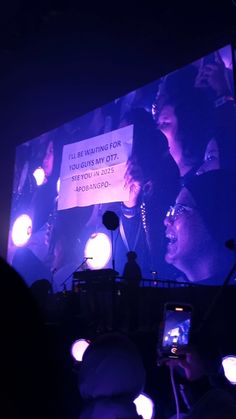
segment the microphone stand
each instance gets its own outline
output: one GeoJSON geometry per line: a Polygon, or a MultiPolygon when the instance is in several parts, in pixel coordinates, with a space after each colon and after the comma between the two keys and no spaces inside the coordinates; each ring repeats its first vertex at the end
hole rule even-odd
{"type": "Polygon", "coordinates": [[[61,284],[61,287],[63,287],[63,291],[65,292],[67,291],[66,286],[67,281],[72,277],[72,275],[86,264],[87,260],[91,259],[91,257],[84,257],[83,262],[79,264],[77,268],[71,272],[61,284]]]}
{"type": "Polygon", "coordinates": [[[114,241],[113,234],[113,230],[111,230],[111,238],[112,254],[112,268],[115,272],[115,266],[114,251],[114,241]]]}
{"type": "Polygon", "coordinates": [[[51,291],[53,295],[54,292],[54,276],[56,272],[56,271],[55,267],[51,272],[50,283],[51,281],[51,291]]]}

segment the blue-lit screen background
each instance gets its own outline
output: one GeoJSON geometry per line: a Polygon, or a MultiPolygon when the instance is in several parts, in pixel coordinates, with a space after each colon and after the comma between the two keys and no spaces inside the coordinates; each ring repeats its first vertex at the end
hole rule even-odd
{"type": "MultiPolygon", "coordinates": [[[[156,271],[155,278],[179,280],[184,281],[188,280],[185,269],[181,269],[181,263],[171,263],[166,254],[176,252],[181,239],[166,233],[165,217],[170,205],[174,205],[179,190],[191,176],[201,176],[204,172],[219,169],[235,169],[235,152],[234,85],[231,47],[227,46],[176,71],[165,77],[134,91],[83,116],[69,122],[20,145],[16,150],[11,214],[8,247],[8,261],[18,270],[25,280],[30,285],[37,279],[54,277],[54,291],[61,291],[63,281],[82,264],[85,256],[93,258],[83,264],[83,268],[98,269],[112,267],[111,238],[113,242],[113,256],[115,268],[122,276],[128,250],[135,251],[144,278],[153,278],[152,272],[156,271]],[[128,160],[124,183],[130,194],[129,201],[109,203],[109,194],[105,202],[59,210],[58,205],[60,197],[60,174],[63,150],[64,146],[112,132],[127,126],[133,126],[133,147],[128,160]],[[114,211],[120,219],[120,227],[111,234],[103,224],[102,217],[105,211],[114,211]],[[20,219],[17,225],[15,223],[21,215],[29,216],[20,219]]],[[[199,252],[192,247],[189,251],[193,259],[199,257],[199,252]]],[[[109,182],[109,172],[104,175],[104,182],[109,182]]],[[[184,244],[186,249],[191,240],[190,240],[184,244]]],[[[70,289],[71,277],[67,284],[70,289]]]]}

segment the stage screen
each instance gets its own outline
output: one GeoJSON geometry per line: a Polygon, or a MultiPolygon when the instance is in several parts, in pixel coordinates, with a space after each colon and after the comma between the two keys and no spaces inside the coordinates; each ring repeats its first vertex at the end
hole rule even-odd
{"type": "Polygon", "coordinates": [[[131,271],[140,266],[143,278],[156,278],[211,285],[222,283],[234,257],[234,250],[236,202],[234,185],[236,164],[236,125],[233,70],[231,46],[226,46],[178,70],[66,124],[18,146],[16,150],[13,192],[8,247],[8,260],[30,286],[36,279],[52,279],[54,292],[60,292],[66,283],[67,290],[71,288],[72,274],[75,270],[113,268],[122,276],[127,259],[127,253],[131,251],[131,271]],[[113,225],[117,220],[111,219],[114,212],[118,217],[119,225],[113,225]]]}

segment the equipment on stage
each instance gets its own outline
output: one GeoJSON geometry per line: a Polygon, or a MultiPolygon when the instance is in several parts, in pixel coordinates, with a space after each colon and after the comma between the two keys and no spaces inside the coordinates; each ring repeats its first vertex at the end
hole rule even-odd
{"type": "Polygon", "coordinates": [[[107,211],[103,214],[102,218],[103,224],[111,233],[112,254],[112,267],[114,271],[115,269],[115,263],[114,246],[113,233],[119,226],[119,218],[115,212],[111,211],[107,211]]]}
{"type": "Polygon", "coordinates": [[[73,274],[72,288],[74,292],[80,288],[90,288],[93,286],[97,288],[98,290],[106,288],[107,289],[112,289],[113,285],[115,282],[118,275],[118,272],[112,269],[108,268],[108,269],[93,270],[75,271],[73,274]]]}

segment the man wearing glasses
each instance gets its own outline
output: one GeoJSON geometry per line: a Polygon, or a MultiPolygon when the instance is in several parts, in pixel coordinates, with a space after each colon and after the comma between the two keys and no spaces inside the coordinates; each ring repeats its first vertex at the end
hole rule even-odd
{"type": "Polygon", "coordinates": [[[165,257],[166,262],[173,265],[179,270],[184,273],[187,279],[192,282],[208,285],[215,285],[223,283],[226,274],[230,268],[233,261],[234,255],[225,246],[225,242],[230,239],[236,237],[236,227],[233,221],[235,217],[236,211],[235,181],[232,175],[219,170],[215,170],[199,176],[195,176],[186,186],[182,188],[176,199],[175,205],[170,207],[166,215],[164,222],[166,229],[166,237],[168,241],[165,257]]]}

